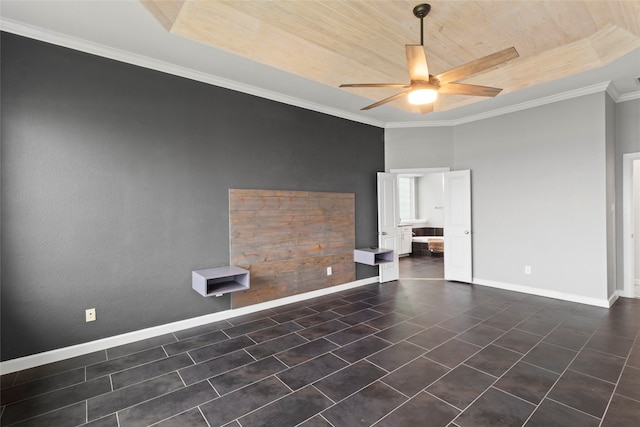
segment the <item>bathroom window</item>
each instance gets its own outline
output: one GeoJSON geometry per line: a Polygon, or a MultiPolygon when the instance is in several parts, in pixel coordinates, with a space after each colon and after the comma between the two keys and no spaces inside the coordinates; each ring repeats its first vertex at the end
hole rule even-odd
{"type": "Polygon", "coordinates": [[[416,220],[415,186],[415,177],[405,177],[399,176],[398,179],[399,212],[400,221],[416,220]]]}

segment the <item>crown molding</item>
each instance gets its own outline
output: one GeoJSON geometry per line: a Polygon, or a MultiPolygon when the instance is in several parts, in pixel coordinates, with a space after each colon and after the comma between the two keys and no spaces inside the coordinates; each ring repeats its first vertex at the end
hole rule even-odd
{"type": "Polygon", "coordinates": [[[606,88],[606,92],[609,94],[613,101],[617,103],[621,95],[619,91],[617,89],[613,84],[608,84],[610,85],[606,88]]]}
{"type": "MultiPolygon", "coordinates": [[[[633,100],[640,98],[640,90],[623,94],[620,93],[614,84],[610,84],[607,88],[607,92],[611,97],[615,103],[618,103],[633,100]]],[[[639,80],[640,83],[640,77],[639,80]]]]}
{"type": "Polygon", "coordinates": [[[503,115],[594,93],[606,91],[616,103],[640,98],[640,91],[620,95],[616,88],[608,81],[572,90],[477,114],[449,120],[398,122],[385,122],[312,102],[227,79],[137,54],[47,30],[4,18],[0,18],[0,30],[102,57],[178,76],[270,100],[377,127],[386,128],[449,127],[503,115]]]}
{"type": "Polygon", "coordinates": [[[632,92],[619,96],[619,98],[615,101],[618,103],[629,101],[633,100],[640,99],[640,90],[638,91],[632,92]]]}
{"type": "Polygon", "coordinates": [[[0,22],[0,30],[33,39],[87,53],[106,58],[174,75],[270,100],[365,124],[383,128],[384,122],[312,102],[227,79],[155,59],[142,55],[135,54],[130,52],[77,38],[56,32],[46,30],[15,21],[2,18],[0,22]]]}

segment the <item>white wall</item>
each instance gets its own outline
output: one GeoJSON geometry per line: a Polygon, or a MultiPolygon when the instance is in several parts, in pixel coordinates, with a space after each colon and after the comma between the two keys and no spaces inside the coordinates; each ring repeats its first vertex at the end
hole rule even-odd
{"type": "Polygon", "coordinates": [[[388,173],[392,169],[452,167],[453,163],[453,127],[431,127],[429,128],[397,128],[385,129],[385,169],[388,173]]]}
{"type": "Polygon", "coordinates": [[[478,280],[525,286],[543,290],[596,299],[608,299],[607,290],[605,136],[605,115],[604,94],[595,94],[459,126],[455,128],[454,169],[472,169],[472,186],[474,278],[478,280]],[[532,275],[524,275],[524,265],[532,266],[532,275]]]}
{"type": "Polygon", "coordinates": [[[534,290],[538,293],[598,304],[605,302],[609,296],[608,282],[610,273],[607,268],[607,167],[606,94],[598,93],[453,127],[453,135],[448,138],[448,128],[441,130],[430,128],[415,129],[410,141],[401,141],[407,130],[387,129],[385,133],[385,168],[415,167],[414,158],[402,164],[402,156],[394,151],[419,146],[420,141],[447,143],[451,141],[453,148],[453,170],[470,169],[472,182],[474,281],[497,286],[507,285],[516,288],[534,290]],[[524,265],[532,266],[532,275],[524,275],[524,265]]]}

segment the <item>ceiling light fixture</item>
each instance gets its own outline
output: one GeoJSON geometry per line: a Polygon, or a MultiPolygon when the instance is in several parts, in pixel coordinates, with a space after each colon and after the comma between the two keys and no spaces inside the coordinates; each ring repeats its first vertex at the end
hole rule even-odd
{"type": "Polygon", "coordinates": [[[417,105],[422,105],[432,103],[437,99],[438,92],[434,89],[426,88],[417,89],[412,91],[408,94],[408,100],[410,104],[417,105]]]}
{"type": "Polygon", "coordinates": [[[424,43],[424,19],[429,13],[431,8],[430,4],[418,4],[413,10],[414,16],[420,19],[420,45],[405,45],[407,64],[410,77],[410,83],[361,83],[341,84],[340,87],[361,88],[394,88],[402,89],[404,90],[360,109],[368,110],[391,102],[407,96],[409,104],[420,106],[417,110],[424,114],[434,111],[434,103],[439,93],[444,94],[495,97],[503,89],[458,82],[467,77],[500,65],[519,56],[515,48],[511,47],[472,61],[434,76],[429,73],[424,43]]]}

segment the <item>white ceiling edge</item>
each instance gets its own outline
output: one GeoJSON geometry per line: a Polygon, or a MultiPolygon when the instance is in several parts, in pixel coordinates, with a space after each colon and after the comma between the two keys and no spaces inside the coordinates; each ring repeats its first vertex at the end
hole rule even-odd
{"type": "Polygon", "coordinates": [[[440,120],[400,122],[385,122],[361,115],[315,103],[302,99],[213,75],[149,57],[78,38],[57,32],[40,28],[5,18],[0,18],[0,30],[79,51],[193,80],[301,108],[381,128],[448,127],[485,119],[599,92],[607,91],[616,103],[640,98],[640,90],[620,95],[610,81],[606,81],[553,95],[539,98],[454,119],[440,120]]]}

